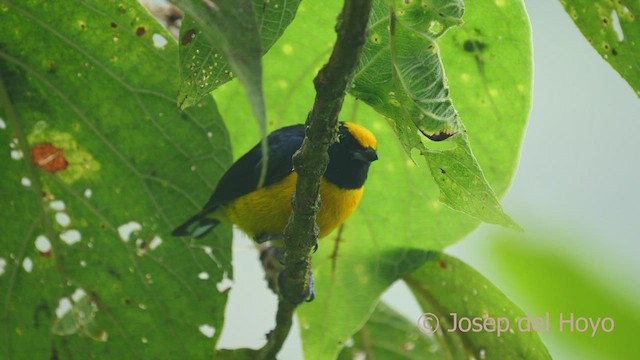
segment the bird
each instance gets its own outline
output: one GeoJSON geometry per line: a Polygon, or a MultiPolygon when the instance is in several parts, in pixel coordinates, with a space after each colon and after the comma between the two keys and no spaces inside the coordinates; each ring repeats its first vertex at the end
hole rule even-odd
{"type": "MultiPolygon", "coordinates": [[[[220,223],[230,223],[234,224],[258,243],[281,238],[292,211],[291,198],[295,191],[297,176],[292,159],[295,152],[301,147],[305,134],[305,125],[299,124],[277,129],[268,135],[268,158],[266,176],[262,186],[258,188],[262,165],[262,151],[260,142],[241,157],[223,174],[208,201],[199,212],[173,230],[172,236],[189,236],[194,239],[203,238],[220,223]]],[[[365,127],[353,122],[339,122],[338,140],[328,148],[329,162],[320,184],[320,206],[316,220],[319,230],[319,238],[323,238],[347,220],[357,207],[363,195],[365,183],[371,163],[378,160],[376,137],[365,127]]]]}

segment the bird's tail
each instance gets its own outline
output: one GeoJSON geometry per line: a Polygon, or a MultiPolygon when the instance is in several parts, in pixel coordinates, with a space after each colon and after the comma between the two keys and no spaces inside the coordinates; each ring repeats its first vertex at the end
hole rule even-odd
{"type": "Polygon", "coordinates": [[[194,239],[198,239],[203,237],[209,233],[212,229],[220,223],[217,219],[209,218],[202,214],[197,214],[189,219],[184,223],[176,228],[172,233],[173,236],[189,236],[194,239]]]}

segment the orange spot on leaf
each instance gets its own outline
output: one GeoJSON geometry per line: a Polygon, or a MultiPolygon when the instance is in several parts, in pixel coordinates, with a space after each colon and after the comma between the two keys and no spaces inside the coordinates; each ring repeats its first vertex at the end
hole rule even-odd
{"type": "Polygon", "coordinates": [[[68,165],[63,153],[63,149],[56,147],[49,143],[36,144],[32,149],[32,162],[36,165],[50,172],[55,172],[65,170],[68,165]]]}

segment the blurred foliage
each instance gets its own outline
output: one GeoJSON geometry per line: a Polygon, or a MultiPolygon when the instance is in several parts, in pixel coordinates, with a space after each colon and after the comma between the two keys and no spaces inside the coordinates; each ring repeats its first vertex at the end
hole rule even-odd
{"type": "MultiPolygon", "coordinates": [[[[635,345],[636,335],[640,330],[640,312],[637,306],[637,294],[628,293],[628,283],[621,279],[620,283],[613,283],[604,276],[606,269],[602,273],[597,265],[586,268],[576,260],[580,254],[584,255],[586,251],[570,252],[561,249],[556,245],[568,242],[563,237],[551,238],[541,238],[530,236],[514,236],[510,233],[494,236],[487,244],[487,253],[500,260],[493,263],[493,267],[507,285],[512,293],[517,294],[519,304],[534,316],[544,316],[549,312],[550,322],[550,331],[540,333],[544,340],[558,349],[571,349],[579,356],[594,358],[632,359],[636,357],[635,345]],[[572,332],[568,322],[560,332],[560,315],[566,320],[572,315],[577,322],[579,318],[592,318],[595,325],[598,318],[603,319],[607,317],[613,318],[615,329],[610,332],[603,331],[600,326],[594,335],[591,324],[587,331],[581,332],[576,326],[572,332]]],[[[580,319],[580,327],[584,323],[580,319]]]]}

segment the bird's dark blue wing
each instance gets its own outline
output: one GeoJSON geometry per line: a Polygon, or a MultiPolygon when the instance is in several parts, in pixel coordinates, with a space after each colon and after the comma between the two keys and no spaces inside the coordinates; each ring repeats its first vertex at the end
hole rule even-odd
{"type": "MultiPolygon", "coordinates": [[[[233,164],[221,178],[212,196],[203,209],[203,213],[211,211],[217,207],[232,201],[255,190],[258,184],[262,163],[262,151],[259,143],[233,164]]],[[[264,186],[273,184],[281,180],[291,173],[293,168],[292,157],[300,147],[304,138],[304,125],[293,125],[272,132],[268,137],[268,166],[264,186]]]]}

